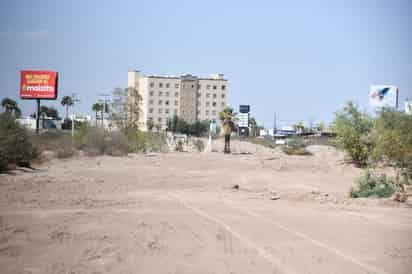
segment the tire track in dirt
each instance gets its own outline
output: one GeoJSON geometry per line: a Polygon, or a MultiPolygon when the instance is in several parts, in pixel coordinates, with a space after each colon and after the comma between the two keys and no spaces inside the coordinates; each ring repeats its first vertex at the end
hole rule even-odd
{"type": "MultiPolygon", "coordinates": [[[[237,206],[233,202],[223,201],[218,201],[222,203],[227,207],[242,213],[247,216],[252,217],[276,227],[276,228],[313,245],[324,250],[345,261],[355,265],[366,271],[366,273],[389,274],[388,272],[363,262],[328,244],[313,238],[303,232],[297,231],[279,223],[254,211],[237,206]]],[[[191,204],[178,194],[173,193],[168,195],[176,199],[185,207],[201,217],[202,217],[219,225],[229,232],[237,239],[245,245],[257,251],[259,255],[276,267],[287,273],[297,273],[292,270],[286,265],[262,248],[240,233],[232,228],[232,227],[223,221],[209,214],[205,211],[191,204]]]]}
{"type": "Polygon", "coordinates": [[[224,222],[214,217],[202,210],[198,208],[191,205],[186,201],[178,195],[174,194],[169,194],[169,196],[175,199],[184,207],[191,211],[195,214],[207,220],[220,226],[230,233],[235,238],[245,246],[256,251],[259,255],[275,267],[280,273],[291,274],[298,274],[288,267],[279,260],[274,257],[264,249],[260,247],[254,243],[246,237],[245,237],[235,230],[230,226],[224,222]]]}
{"type": "Polygon", "coordinates": [[[294,236],[309,242],[314,245],[327,250],[330,252],[343,259],[357,265],[366,270],[370,273],[370,272],[378,274],[390,274],[382,270],[368,264],[362,262],[351,256],[332,246],[315,239],[306,234],[289,228],[273,220],[251,210],[242,208],[238,206],[236,206],[229,202],[225,201],[221,201],[222,203],[231,208],[242,212],[245,214],[263,221],[272,225],[281,230],[293,235],[294,236]]]}

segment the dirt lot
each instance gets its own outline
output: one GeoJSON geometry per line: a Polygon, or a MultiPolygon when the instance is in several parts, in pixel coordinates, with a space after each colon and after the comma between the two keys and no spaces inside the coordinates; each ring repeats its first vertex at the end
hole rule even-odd
{"type": "MultiPolygon", "coordinates": [[[[0,273],[246,273],[412,273],[412,210],[409,204],[399,204],[386,200],[363,199],[357,200],[348,199],[347,194],[354,178],[361,171],[342,163],[342,155],[333,149],[326,147],[312,147],[313,156],[293,157],[255,145],[233,142],[233,155],[218,153],[178,153],[139,155],[117,158],[113,157],[79,158],[68,160],[55,160],[38,167],[37,171],[20,171],[7,175],[0,175],[0,273]]],[[[220,151],[222,145],[217,143],[215,150],[220,151]]]]}

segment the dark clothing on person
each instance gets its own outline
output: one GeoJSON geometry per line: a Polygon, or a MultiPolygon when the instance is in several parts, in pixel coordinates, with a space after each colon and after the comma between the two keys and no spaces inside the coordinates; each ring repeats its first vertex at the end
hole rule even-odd
{"type": "Polygon", "coordinates": [[[230,151],[230,134],[225,134],[225,142],[224,153],[228,153],[228,154],[232,153],[230,151]]]}

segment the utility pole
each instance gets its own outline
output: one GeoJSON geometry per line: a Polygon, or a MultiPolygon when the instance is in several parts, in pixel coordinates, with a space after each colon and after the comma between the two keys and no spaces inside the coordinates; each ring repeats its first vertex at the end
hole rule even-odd
{"type": "Polygon", "coordinates": [[[73,104],[72,111],[72,121],[71,125],[72,127],[71,131],[72,135],[72,139],[74,136],[74,130],[75,118],[74,109],[75,103],[80,102],[80,100],[76,98],[77,93],[72,93],[72,96],[71,96],[73,104]]]}
{"type": "Polygon", "coordinates": [[[101,117],[102,121],[102,128],[104,128],[104,113],[107,113],[108,112],[107,107],[107,102],[110,101],[106,98],[110,97],[110,94],[104,93],[102,93],[98,95],[104,98],[102,101],[103,101],[103,108],[101,117]]]}
{"type": "Polygon", "coordinates": [[[274,112],[274,120],[273,131],[273,135],[275,135],[277,130],[277,123],[276,119],[277,121],[276,112],[274,112]]]}

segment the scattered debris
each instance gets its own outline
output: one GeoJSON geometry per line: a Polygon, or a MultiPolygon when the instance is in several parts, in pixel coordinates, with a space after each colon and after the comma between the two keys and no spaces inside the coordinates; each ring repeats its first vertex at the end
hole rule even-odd
{"type": "Polygon", "coordinates": [[[237,184],[236,184],[231,188],[235,189],[239,189],[239,185],[237,184]]]}
{"type": "Polygon", "coordinates": [[[269,198],[272,200],[276,200],[280,199],[280,196],[274,195],[273,195],[269,198]]]}
{"type": "Polygon", "coordinates": [[[277,193],[276,191],[272,191],[270,192],[271,194],[270,199],[272,200],[276,200],[280,199],[280,197],[277,193]]]}

